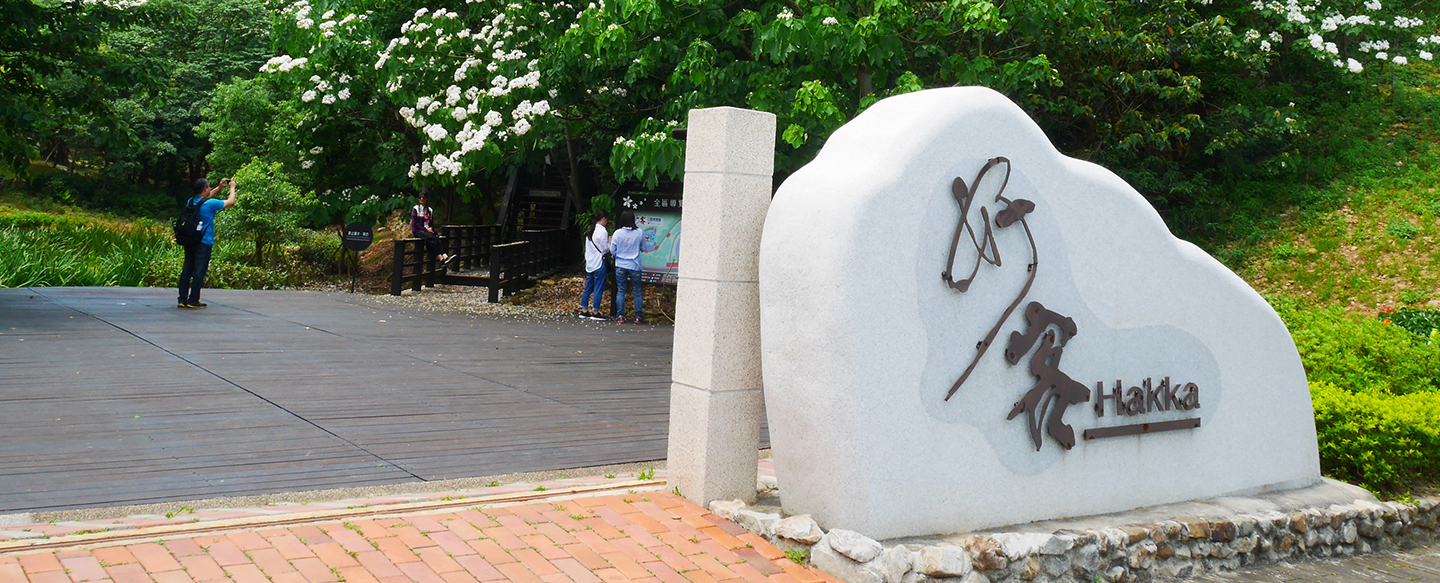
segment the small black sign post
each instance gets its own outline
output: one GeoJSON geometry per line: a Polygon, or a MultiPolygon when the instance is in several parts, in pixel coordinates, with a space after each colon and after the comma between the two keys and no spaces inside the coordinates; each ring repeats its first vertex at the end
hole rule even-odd
{"type": "Polygon", "coordinates": [[[355,222],[345,226],[342,236],[342,243],[344,248],[354,252],[355,263],[352,272],[352,280],[351,293],[353,293],[358,275],[359,258],[358,253],[368,248],[373,243],[373,231],[370,225],[360,222],[355,222]]]}

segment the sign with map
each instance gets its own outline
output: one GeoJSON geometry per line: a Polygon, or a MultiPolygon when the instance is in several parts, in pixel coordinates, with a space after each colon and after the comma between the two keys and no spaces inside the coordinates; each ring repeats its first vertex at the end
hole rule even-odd
{"type": "Polygon", "coordinates": [[[642,282],[649,284],[675,285],[678,280],[682,199],[677,195],[632,192],[622,196],[619,202],[622,209],[634,211],[636,218],[636,226],[644,236],[641,245],[642,282]]]}

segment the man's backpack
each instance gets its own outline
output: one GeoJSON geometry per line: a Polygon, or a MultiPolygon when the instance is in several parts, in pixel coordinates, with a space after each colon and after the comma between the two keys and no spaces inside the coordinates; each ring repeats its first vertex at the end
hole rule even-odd
{"type": "Polygon", "coordinates": [[[176,244],[187,247],[200,242],[203,236],[204,225],[200,217],[200,207],[204,201],[198,198],[193,198],[188,201],[177,219],[172,222],[176,244]]]}

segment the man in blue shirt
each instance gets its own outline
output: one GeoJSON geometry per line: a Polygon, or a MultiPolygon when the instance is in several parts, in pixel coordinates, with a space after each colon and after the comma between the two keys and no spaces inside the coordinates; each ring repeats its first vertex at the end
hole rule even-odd
{"type": "Polygon", "coordinates": [[[218,187],[211,189],[207,180],[202,177],[193,184],[196,196],[188,200],[186,205],[199,205],[199,217],[203,234],[200,242],[184,247],[184,262],[178,281],[179,293],[177,308],[204,309],[208,305],[199,301],[200,294],[208,268],[215,239],[214,220],[218,212],[235,204],[236,200],[235,182],[230,179],[223,179],[218,187]],[[227,185],[229,189],[228,198],[224,201],[213,199],[214,195],[227,185]]]}

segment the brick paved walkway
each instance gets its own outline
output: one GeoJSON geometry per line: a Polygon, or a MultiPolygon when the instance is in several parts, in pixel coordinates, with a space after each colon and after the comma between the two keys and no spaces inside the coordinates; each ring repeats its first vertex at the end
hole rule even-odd
{"type": "Polygon", "coordinates": [[[614,583],[625,581],[659,583],[840,583],[828,574],[796,564],[768,542],[676,495],[657,491],[471,508],[452,512],[434,512],[251,528],[150,540],[134,538],[144,531],[129,531],[124,541],[91,541],[88,545],[56,549],[0,552],[0,583],[499,583],[614,583]]]}

